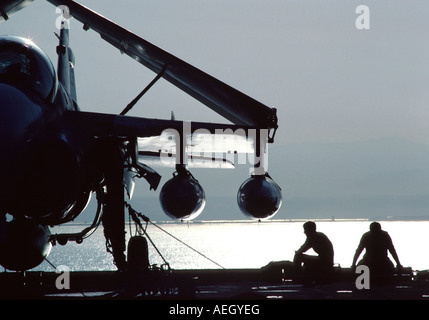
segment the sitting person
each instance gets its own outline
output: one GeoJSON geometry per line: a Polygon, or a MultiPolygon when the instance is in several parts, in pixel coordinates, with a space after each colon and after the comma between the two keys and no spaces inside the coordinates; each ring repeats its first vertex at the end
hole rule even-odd
{"type": "Polygon", "coordinates": [[[324,233],[316,231],[316,225],[313,221],[309,221],[303,224],[304,232],[307,237],[305,243],[296,251],[294,259],[294,265],[298,267],[302,267],[306,270],[319,271],[325,271],[333,269],[334,253],[333,246],[330,240],[324,233]],[[304,254],[308,249],[312,249],[318,254],[317,256],[304,254]]]}
{"type": "Polygon", "coordinates": [[[303,225],[307,238],[304,244],[296,251],[293,262],[289,261],[277,261],[271,262],[262,268],[263,273],[268,281],[272,281],[274,282],[289,279],[294,279],[298,281],[309,282],[318,282],[325,281],[330,279],[331,271],[333,271],[333,259],[334,253],[332,243],[324,233],[318,232],[316,230],[316,224],[310,220],[303,225]],[[303,254],[308,250],[312,248],[318,255],[318,256],[303,254]]]}
{"type": "Polygon", "coordinates": [[[397,253],[390,236],[387,232],[382,230],[381,226],[377,221],[370,224],[370,231],[365,233],[362,237],[353,259],[352,266],[353,270],[356,266],[356,262],[364,248],[366,250],[365,255],[358,265],[367,265],[371,273],[382,274],[393,274],[394,268],[392,261],[388,258],[388,253],[389,251],[397,264],[397,268],[401,268],[401,266],[397,253]]]}

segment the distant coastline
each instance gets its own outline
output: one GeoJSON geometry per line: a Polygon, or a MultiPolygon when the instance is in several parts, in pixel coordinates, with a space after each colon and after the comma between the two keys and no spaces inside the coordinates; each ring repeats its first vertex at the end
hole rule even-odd
{"type": "MultiPolygon", "coordinates": [[[[417,221],[429,221],[429,214],[424,216],[415,216],[411,217],[407,216],[390,216],[380,217],[358,218],[334,218],[336,217],[328,218],[302,218],[280,219],[274,219],[262,221],[244,219],[240,220],[195,220],[189,221],[161,220],[151,221],[155,224],[172,225],[184,224],[182,225],[207,224],[254,224],[287,223],[301,223],[310,220],[317,222],[349,222],[382,221],[408,222],[417,221]]],[[[67,226],[87,226],[91,225],[92,221],[73,221],[66,224],[58,227],[67,226]]],[[[126,220],[126,225],[128,222],[126,220]]]]}

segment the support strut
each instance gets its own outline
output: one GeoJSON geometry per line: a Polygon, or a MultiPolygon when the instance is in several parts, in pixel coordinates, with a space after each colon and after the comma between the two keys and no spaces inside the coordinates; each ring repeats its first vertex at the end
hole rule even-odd
{"type": "Polygon", "coordinates": [[[165,65],[159,74],[142,90],[137,97],[132,100],[127,106],[120,114],[120,115],[124,115],[134,107],[134,106],[138,101],[154,84],[162,77],[165,72],[167,68],[167,65],[165,65]]]}
{"type": "Polygon", "coordinates": [[[119,271],[126,271],[125,242],[125,228],[124,199],[123,170],[123,155],[122,142],[114,138],[109,138],[97,143],[96,152],[99,164],[103,172],[106,191],[104,199],[102,222],[104,229],[104,233],[108,246],[113,256],[115,264],[119,271]]]}

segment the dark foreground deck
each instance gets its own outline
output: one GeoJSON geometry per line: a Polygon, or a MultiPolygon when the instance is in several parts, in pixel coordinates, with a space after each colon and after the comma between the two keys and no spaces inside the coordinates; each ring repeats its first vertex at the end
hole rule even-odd
{"type": "Polygon", "coordinates": [[[136,276],[112,271],[88,271],[64,273],[46,272],[6,272],[0,273],[0,298],[5,299],[143,299],[166,300],[170,299],[181,300],[282,300],[286,299],[301,300],[352,300],[356,299],[369,300],[375,299],[382,300],[390,299],[403,300],[420,300],[429,299],[429,271],[414,272],[411,268],[406,268],[395,274],[394,278],[387,281],[375,281],[371,280],[369,289],[357,289],[356,280],[359,275],[347,268],[337,268],[329,276],[279,272],[263,268],[261,269],[219,269],[197,270],[152,270],[136,276]]]}

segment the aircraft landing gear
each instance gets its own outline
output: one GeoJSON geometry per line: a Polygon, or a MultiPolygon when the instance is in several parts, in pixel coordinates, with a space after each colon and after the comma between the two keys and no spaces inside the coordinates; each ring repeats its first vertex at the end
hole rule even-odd
{"type": "Polygon", "coordinates": [[[103,201],[103,209],[102,222],[108,251],[112,253],[115,264],[119,271],[126,271],[127,267],[125,253],[125,229],[124,196],[123,173],[123,151],[120,140],[115,139],[104,139],[97,142],[94,152],[96,159],[96,163],[101,167],[104,177],[104,185],[106,189],[103,201]]]}

